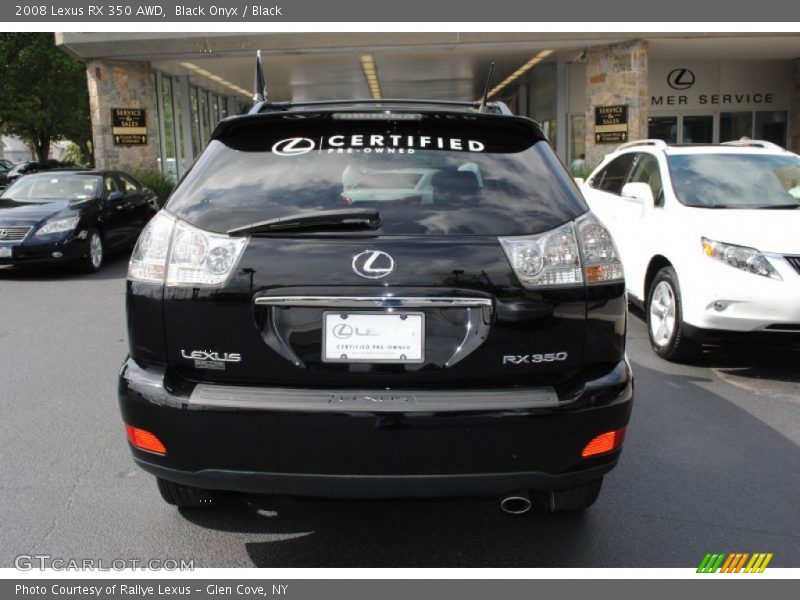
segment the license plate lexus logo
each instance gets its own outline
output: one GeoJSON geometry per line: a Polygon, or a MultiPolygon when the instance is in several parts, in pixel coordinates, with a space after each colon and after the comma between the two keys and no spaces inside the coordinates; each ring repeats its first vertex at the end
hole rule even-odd
{"type": "Polygon", "coordinates": [[[377,279],[382,278],[388,275],[394,270],[395,262],[391,255],[385,252],[376,250],[367,250],[354,256],[352,262],[352,268],[355,273],[360,276],[369,279],[377,279]]]}

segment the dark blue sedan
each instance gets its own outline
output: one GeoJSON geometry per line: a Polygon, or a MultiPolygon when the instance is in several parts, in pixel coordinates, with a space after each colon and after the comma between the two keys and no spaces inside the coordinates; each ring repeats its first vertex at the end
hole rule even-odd
{"type": "Polygon", "coordinates": [[[159,209],[156,195],[128,174],[116,171],[50,171],[22,177],[7,188],[0,197],[0,263],[21,266],[55,263],[75,265],[90,272],[98,271],[102,267],[105,256],[113,251],[130,248],[147,222],[159,209]]]}

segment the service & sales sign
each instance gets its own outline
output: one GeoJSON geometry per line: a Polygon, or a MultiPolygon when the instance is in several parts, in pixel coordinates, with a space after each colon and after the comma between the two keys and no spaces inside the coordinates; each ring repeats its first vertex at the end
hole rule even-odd
{"type": "Polygon", "coordinates": [[[619,143],[628,141],[628,109],[627,105],[613,105],[611,106],[601,106],[595,107],[595,143],[619,143]]]}
{"type": "Polygon", "coordinates": [[[112,132],[114,145],[147,145],[147,138],[146,108],[112,108],[112,132]]]}

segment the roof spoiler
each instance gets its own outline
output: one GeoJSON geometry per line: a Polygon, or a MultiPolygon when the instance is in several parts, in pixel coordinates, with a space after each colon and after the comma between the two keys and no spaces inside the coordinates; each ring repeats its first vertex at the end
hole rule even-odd
{"type": "Polygon", "coordinates": [[[394,107],[443,107],[456,108],[510,116],[514,115],[503,102],[493,102],[487,103],[485,109],[481,111],[481,103],[473,101],[440,100],[404,98],[400,99],[389,99],[357,98],[351,99],[273,102],[264,101],[257,102],[249,112],[251,114],[288,111],[298,108],[315,108],[340,107],[344,108],[362,106],[389,108],[394,107]]]}

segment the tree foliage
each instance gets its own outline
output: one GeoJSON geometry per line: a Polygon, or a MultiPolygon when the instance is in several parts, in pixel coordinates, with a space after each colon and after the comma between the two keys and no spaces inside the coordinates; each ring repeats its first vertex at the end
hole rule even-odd
{"type": "Polygon", "coordinates": [[[91,126],[85,66],[56,47],[52,33],[15,32],[0,34],[0,129],[5,133],[19,136],[35,150],[39,160],[46,160],[51,142],[64,139],[72,141],[78,146],[85,162],[92,162],[91,149],[91,126]]]}

